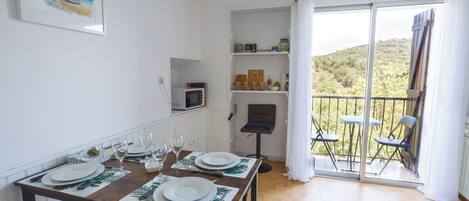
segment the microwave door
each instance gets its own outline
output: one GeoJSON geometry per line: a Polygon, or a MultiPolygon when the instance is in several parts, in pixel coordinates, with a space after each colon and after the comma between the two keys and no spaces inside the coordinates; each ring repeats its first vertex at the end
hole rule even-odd
{"type": "Polygon", "coordinates": [[[190,109],[195,107],[199,107],[202,106],[202,95],[201,91],[197,90],[195,91],[187,91],[186,94],[186,109],[190,109]]]}

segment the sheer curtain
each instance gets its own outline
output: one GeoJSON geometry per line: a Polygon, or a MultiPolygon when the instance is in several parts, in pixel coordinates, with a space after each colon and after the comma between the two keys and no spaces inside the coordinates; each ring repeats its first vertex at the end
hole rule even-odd
{"type": "Polygon", "coordinates": [[[314,175],[310,145],[311,119],[311,112],[312,108],[311,101],[311,88],[311,62],[312,40],[312,20],[314,9],[313,0],[297,0],[292,9],[292,19],[293,29],[291,32],[291,40],[292,44],[291,53],[291,58],[289,106],[288,123],[287,150],[287,155],[286,164],[288,168],[288,175],[290,179],[305,182],[309,181],[309,178],[314,175]]]}
{"type": "Polygon", "coordinates": [[[464,132],[464,124],[467,109],[469,89],[468,85],[469,55],[469,0],[448,0],[437,15],[433,38],[428,78],[428,90],[424,114],[422,147],[421,151],[420,172],[424,180],[423,192],[427,198],[438,201],[458,201],[458,193],[460,165],[464,132]]]}

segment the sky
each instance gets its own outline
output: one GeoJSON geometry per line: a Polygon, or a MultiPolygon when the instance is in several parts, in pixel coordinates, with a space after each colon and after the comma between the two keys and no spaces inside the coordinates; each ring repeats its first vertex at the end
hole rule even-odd
{"type": "MultiPolygon", "coordinates": [[[[369,36],[370,10],[357,10],[355,11],[348,11],[315,13],[313,20],[313,55],[322,55],[332,53],[338,50],[365,44],[368,44],[369,36]]],[[[396,38],[412,38],[412,32],[413,16],[430,8],[429,6],[411,6],[413,7],[383,8],[378,9],[377,14],[376,41],[396,38]]]]}

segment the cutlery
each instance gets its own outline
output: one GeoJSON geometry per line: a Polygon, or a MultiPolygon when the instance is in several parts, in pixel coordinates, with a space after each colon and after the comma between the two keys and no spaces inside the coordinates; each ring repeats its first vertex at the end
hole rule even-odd
{"type": "MultiPolygon", "coordinates": [[[[140,160],[133,158],[126,158],[124,159],[123,160],[123,161],[136,163],[141,164],[140,160]]],[[[117,160],[119,160],[113,156],[112,159],[117,160]]]]}
{"type": "Polygon", "coordinates": [[[193,168],[195,169],[191,169],[191,172],[196,173],[200,173],[210,175],[219,177],[223,177],[224,176],[222,172],[214,171],[210,171],[198,169],[193,168]]]}
{"type": "MultiPolygon", "coordinates": [[[[112,146],[111,145],[101,148],[104,150],[108,150],[112,148],[112,146]]],[[[130,142],[129,144],[128,142],[128,145],[132,145],[133,143],[134,142],[130,142]]],[[[118,145],[122,145],[120,144],[115,144],[118,145]]]]}
{"type": "Polygon", "coordinates": [[[228,193],[227,192],[223,192],[222,196],[221,196],[220,200],[224,200],[224,199],[227,195],[228,193]]]}
{"type": "Polygon", "coordinates": [[[223,173],[219,171],[213,171],[205,170],[201,169],[195,165],[195,160],[196,159],[193,158],[189,159],[189,164],[188,169],[192,171],[190,172],[196,172],[209,175],[220,177],[223,177],[223,173]]]}
{"type": "Polygon", "coordinates": [[[251,160],[249,159],[242,159],[242,162],[236,166],[234,167],[237,168],[241,168],[247,165],[247,163],[251,160]]]}
{"type": "Polygon", "coordinates": [[[104,167],[109,170],[119,171],[122,170],[116,167],[108,166],[104,167]]]}
{"type": "Polygon", "coordinates": [[[128,162],[139,163],[140,165],[140,161],[136,159],[124,159],[124,161],[128,162]]]}
{"type": "Polygon", "coordinates": [[[79,184],[81,183],[76,183],[78,184],[73,184],[61,186],[58,186],[52,187],[56,190],[62,190],[66,189],[71,188],[78,185],[79,184]]]}
{"type": "Polygon", "coordinates": [[[84,182],[80,184],[77,188],[77,190],[82,190],[94,184],[95,183],[103,181],[104,179],[114,174],[112,173],[103,173],[103,174],[97,177],[84,182]]]}
{"type": "Polygon", "coordinates": [[[226,170],[223,170],[224,173],[231,174],[237,174],[245,172],[247,169],[248,171],[248,167],[247,163],[251,160],[247,159],[242,159],[240,163],[234,167],[226,170]]]}
{"type": "Polygon", "coordinates": [[[139,197],[139,200],[144,200],[148,198],[148,197],[152,195],[158,186],[159,185],[152,185],[143,195],[139,197]]]}
{"type": "Polygon", "coordinates": [[[46,174],[42,174],[42,175],[37,176],[30,179],[30,182],[35,183],[41,180],[46,174]]]}

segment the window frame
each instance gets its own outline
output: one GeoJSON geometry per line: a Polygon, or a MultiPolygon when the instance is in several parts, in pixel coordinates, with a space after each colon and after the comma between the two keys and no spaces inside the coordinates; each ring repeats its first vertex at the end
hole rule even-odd
{"type": "MultiPolygon", "coordinates": [[[[315,7],[315,13],[330,12],[352,11],[357,10],[370,10],[370,19],[368,49],[366,73],[366,82],[364,120],[364,125],[369,125],[369,120],[371,113],[372,82],[375,56],[376,30],[377,12],[379,8],[413,6],[424,5],[441,4],[446,2],[443,0],[400,0],[396,1],[384,1],[365,4],[361,4],[338,6],[333,6],[315,7]]],[[[380,184],[416,188],[422,184],[416,183],[369,177],[366,176],[366,157],[360,157],[360,163],[359,180],[360,182],[380,184]]],[[[363,133],[362,139],[368,139],[369,130],[369,126],[363,126],[363,133]]],[[[366,155],[367,151],[367,146],[361,146],[361,156],[366,155]]]]}

